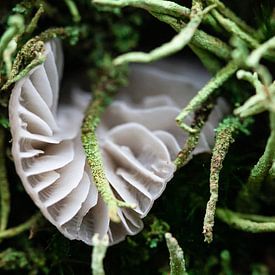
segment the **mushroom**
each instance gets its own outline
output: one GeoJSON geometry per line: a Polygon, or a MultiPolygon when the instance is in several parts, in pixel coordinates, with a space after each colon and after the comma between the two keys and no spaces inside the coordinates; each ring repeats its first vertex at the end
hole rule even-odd
{"type": "MultiPolygon", "coordinates": [[[[116,223],[110,221],[107,207],[93,182],[92,174],[81,143],[81,125],[90,96],[78,89],[73,90],[73,100],[69,103],[58,102],[63,63],[62,50],[59,40],[53,40],[45,44],[45,63],[35,68],[25,77],[16,83],[12,92],[9,105],[9,114],[12,138],[12,153],[17,172],[27,192],[46,218],[63,234],[70,239],[77,239],[91,245],[94,234],[98,233],[100,237],[108,235],[110,244],[114,244],[124,239],[126,235],[136,235],[143,227],[142,218],[146,216],[155,201],[163,192],[167,183],[172,178],[176,168],[173,162],[184,143],[187,135],[175,124],[175,118],[179,112],[197,92],[209,77],[206,71],[189,63],[162,62],[156,65],[138,65],[131,67],[130,85],[120,91],[112,104],[108,107],[101,120],[97,133],[101,148],[106,176],[115,195],[118,199],[137,205],[135,209],[120,208],[117,213],[122,222],[116,223]]],[[[227,108],[225,103],[220,101],[213,111],[201,134],[199,145],[192,154],[209,152],[214,140],[214,130],[227,108]]]]}

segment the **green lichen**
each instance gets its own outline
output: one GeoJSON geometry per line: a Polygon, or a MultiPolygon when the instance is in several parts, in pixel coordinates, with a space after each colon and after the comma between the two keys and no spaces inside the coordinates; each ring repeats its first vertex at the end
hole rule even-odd
{"type": "Polygon", "coordinates": [[[218,199],[219,178],[220,172],[223,166],[223,162],[228,152],[230,144],[234,142],[234,136],[243,128],[244,128],[239,119],[235,117],[230,117],[221,122],[216,131],[215,143],[212,154],[210,170],[210,180],[209,178],[210,186],[210,197],[208,202],[204,219],[203,228],[203,233],[205,237],[205,241],[209,243],[212,242],[213,238],[214,216],[215,217],[216,206],[218,199]]]}
{"type": "Polygon", "coordinates": [[[170,259],[171,275],[187,275],[188,273],[186,272],[185,261],[183,253],[183,251],[179,245],[178,244],[177,240],[175,238],[174,239],[170,233],[166,233],[165,235],[167,246],[169,250],[170,255],[170,259]]]}
{"type": "Polygon", "coordinates": [[[103,275],[105,274],[103,264],[103,260],[105,256],[107,250],[108,244],[108,238],[109,237],[105,236],[101,239],[100,240],[98,235],[95,235],[93,238],[93,244],[94,246],[92,256],[92,262],[91,266],[92,272],[93,275],[103,275]]]}
{"type": "Polygon", "coordinates": [[[95,87],[93,100],[87,110],[82,126],[82,142],[89,166],[90,166],[92,175],[96,186],[103,200],[108,205],[109,216],[112,221],[117,222],[120,220],[117,213],[119,207],[123,207],[134,208],[135,206],[119,200],[115,198],[115,196],[106,177],[104,169],[103,160],[97,136],[96,135],[96,129],[100,121],[100,117],[103,113],[106,107],[110,104],[112,96],[114,95],[120,86],[124,83],[125,79],[123,75],[123,68],[115,69],[111,67],[102,73],[98,86],[95,87]]]}

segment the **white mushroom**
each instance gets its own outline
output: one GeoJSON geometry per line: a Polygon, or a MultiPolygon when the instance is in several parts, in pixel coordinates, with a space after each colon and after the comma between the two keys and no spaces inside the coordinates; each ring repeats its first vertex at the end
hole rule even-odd
{"type": "MultiPolygon", "coordinates": [[[[16,83],[11,96],[9,106],[11,132],[13,137],[12,152],[16,169],[26,190],[47,219],[58,228],[60,232],[70,239],[81,240],[90,245],[95,232],[102,236],[108,234],[111,245],[124,239],[126,235],[134,235],[142,229],[143,224],[141,219],[147,215],[155,199],[159,197],[176,170],[173,161],[186,139],[186,134],[176,126],[175,118],[180,111],[180,107],[184,107],[209,77],[202,68],[192,68],[192,63],[176,65],[169,69],[170,63],[161,63],[156,66],[134,66],[131,70],[130,85],[121,91],[113,103],[107,108],[97,132],[101,147],[106,175],[116,197],[122,200],[136,205],[135,209],[119,209],[118,214],[122,223],[114,223],[110,221],[107,207],[94,185],[91,172],[81,143],[80,130],[89,95],[74,89],[74,100],[69,104],[58,104],[59,85],[63,63],[60,43],[55,40],[45,45],[46,63],[33,69],[27,76],[16,83]]],[[[199,144],[194,153],[208,152],[213,142],[214,130],[226,109],[222,101],[213,112],[203,131],[199,144]]]]}

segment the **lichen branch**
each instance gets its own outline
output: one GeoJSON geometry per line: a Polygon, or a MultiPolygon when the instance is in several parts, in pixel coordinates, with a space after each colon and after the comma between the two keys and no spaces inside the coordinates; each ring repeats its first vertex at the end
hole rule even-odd
{"type": "MultiPolygon", "coordinates": [[[[275,156],[275,113],[270,112],[270,124],[271,132],[269,137],[263,154],[258,161],[251,171],[250,175],[247,182],[243,187],[239,194],[238,199],[241,204],[245,204],[250,205],[249,202],[254,201],[255,196],[257,196],[264,180],[268,175],[268,174],[272,172],[272,168],[274,164],[275,156]]],[[[253,207],[249,209],[253,211],[253,207]]]]}
{"type": "Polygon", "coordinates": [[[23,223],[15,227],[7,229],[8,230],[0,231],[0,240],[5,239],[11,238],[16,236],[26,231],[36,224],[39,219],[41,218],[41,214],[39,213],[34,215],[30,218],[30,219],[23,223]]]}
{"type": "Polygon", "coordinates": [[[261,222],[253,221],[249,219],[246,218],[250,216],[243,217],[243,214],[242,214],[228,210],[229,209],[218,208],[216,212],[216,214],[217,218],[227,224],[233,228],[247,232],[254,233],[256,233],[275,232],[275,223],[273,220],[269,222],[267,221],[261,222]]]}
{"type": "Polygon", "coordinates": [[[275,112],[275,89],[273,89],[273,85],[268,86],[263,84],[260,80],[259,81],[258,75],[256,72],[252,74],[253,73],[241,70],[237,72],[237,76],[239,79],[243,79],[249,82],[255,87],[256,93],[255,95],[250,97],[243,105],[239,107],[234,110],[234,114],[238,115],[241,117],[245,117],[257,114],[262,112],[268,110],[272,112],[275,112]]]}
{"type": "Polygon", "coordinates": [[[74,22],[76,23],[80,22],[81,18],[81,17],[79,13],[78,9],[74,1],[72,0],[64,0],[64,1],[68,8],[72,16],[74,22]]]}
{"type": "Polygon", "coordinates": [[[234,13],[226,6],[219,0],[208,0],[206,1],[210,4],[216,4],[219,11],[221,13],[237,25],[244,31],[247,33],[252,35],[256,33],[254,29],[248,25],[234,13]]]}
{"type": "Polygon", "coordinates": [[[108,5],[110,6],[124,8],[122,7],[130,6],[144,9],[150,12],[155,12],[157,13],[170,15],[176,17],[184,17],[189,18],[190,14],[190,9],[189,9],[171,1],[147,0],[93,0],[91,1],[95,4],[108,5]]]}
{"type": "Polygon", "coordinates": [[[6,150],[5,145],[5,139],[4,130],[1,126],[0,129],[0,190],[1,206],[0,227],[0,232],[6,229],[8,222],[9,215],[10,211],[10,197],[9,186],[5,162],[5,155],[6,157],[5,150],[6,150]]]}
{"type": "Polygon", "coordinates": [[[217,20],[224,28],[226,30],[233,35],[235,35],[239,37],[244,41],[247,42],[248,45],[253,48],[257,48],[259,45],[258,41],[251,36],[246,32],[241,29],[236,23],[229,19],[221,15],[217,10],[213,10],[212,13],[213,15],[217,20]]]}
{"type": "Polygon", "coordinates": [[[242,127],[241,123],[239,119],[235,117],[230,117],[225,119],[219,126],[216,131],[215,144],[213,150],[211,161],[210,174],[210,198],[208,202],[204,219],[203,229],[203,233],[205,237],[205,241],[209,243],[212,242],[213,238],[214,216],[215,217],[216,206],[218,199],[219,178],[220,172],[223,166],[223,162],[227,154],[228,150],[230,146],[234,141],[233,137],[242,127]]]}
{"type": "Polygon", "coordinates": [[[171,233],[166,233],[165,236],[166,241],[170,256],[170,270],[171,268],[170,274],[173,275],[186,275],[188,274],[186,270],[185,261],[183,251],[181,247],[178,244],[177,240],[173,237],[172,237],[171,233]]]}
{"type": "MultiPolygon", "coordinates": [[[[96,186],[102,198],[108,207],[110,219],[115,222],[119,222],[119,218],[117,214],[118,207],[123,207],[134,208],[135,206],[119,200],[115,197],[113,192],[107,179],[105,174],[103,161],[98,140],[96,134],[96,129],[100,121],[100,117],[103,112],[110,102],[112,97],[117,90],[121,83],[119,76],[115,73],[112,74],[108,72],[108,74],[104,75],[99,83],[95,89],[94,98],[91,102],[87,110],[82,126],[82,142],[89,166],[90,166],[92,175],[96,186]]],[[[120,67],[116,70],[118,71],[121,69],[120,67]]]]}
{"type": "MultiPolygon", "coordinates": [[[[97,4],[106,5],[110,5],[116,7],[122,7],[131,6],[141,8],[146,10],[161,21],[162,21],[168,24],[178,32],[182,31],[186,24],[183,20],[183,18],[186,19],[190,18],[191,12],[188,8],[183,7],[173,2],[167,1],[149,0],[118,0],[120,1],[112,0],[93,0],[93,3],[97,4]]],[[[206,50],[219,57],[225,60],[229,59],[231,55],[231,50],[229,46],[225,43],[219,39],[201,30],[196,30],[190,42],[196,46],[206,50]]],[[[205,15],[202,19],[206,18],[209,23],[209,16],[205,15]]],[[[208,12],[208,10],[205,11],[208,12]]]]}
{"type": "Polygon", "coordinates": [[[22,15],[16,14],[17,15],[10,16],[8,19],[8,27],[4,34],[1,36],[0,41],[0,57],[2,60],[2,56],[4,51],[8,45],[11,40],[17,35],[18,35],[23,32],[24,28],[24,19],[22,15]]]}
{"type": "Polygon", "coordinates": [[[258,46],[250,55],[247,59],[247,65],[251,67],[255,67],[258,66],[260,60],[263,55],[269,50],[275,48],[275,36],[271,38],[264,43],[258,46]]]}
{"type": "Polygon", "coordinates": [[[165,57],[173,54],[181,50],[189,43],[202,20],[204,15],[216,6],[210,6],[203,10],[202,9],[202,3],[197,0],[193,0],[193,3],[190,16],[190,21],[186,25],[170,42],[166,43],[159,47],[153,50],[149,53],[139,52],[132,52],[124,54],[118,57],[114,61],[114,65],[119,65],[124,63],[135,62],[141,62],[146,63],[161,59],[165,57]]]}
{"type": "Polygon", "coordinates": [[[213,77],[197,94],[189,103],[180,113],[176,119],[177,124],[178,122],[179,127],[191,133],[194,133],[198,131],[197,129],[191,127],[186,124],[185,124],[184,120],[190,112],[196,111],[194,110],[202,105],[213,93],[215,91],[227,80],[236,72],[239,67],[240,66],[239,61],[233,60],[230,62],[213,77]]]}
{"type": "Polygon", "coordinates": [[[105,256],[108,246],[108,236],[106,235],[101,239],[100,239],[98,234],[95,234],[92,240],[93,246],[91,266],[92,272],[93,275],[104,275],[105,273],[104,271],[103,260],[105,256]]]}
{"type": "Polygon", "coordinates": [[[199,141],[201,129],[202,129],[210,113],[214,106],[213,103],[207,103],[202,105],[202,107],[195,111],[195,114],[191,127],[197,130],[195,133],[189,133],[188,137],[184,145],[183,149],[179,152],[177,157],[175,161],[174,162],[178,170],[179,169],[185,165],[189,158],[191,153],[196,147],[199,141]]]}
{"type": "Polygon", "coordinates": [[[18,81],[24,77],[35,67],[41,64],[45,61],[44,48],[44,42],[45,42],[57,37],[61,38],[65,38],[70,37],[75,40],[74,35],[74,29],[69,27],[67,28],[52,28],[47,30],[32,38],[26,43],[22,47],[17,54],[15,59],[13,63],[11,71],[7,80],[2,87],[0,91],[4,91],[8,89],[12,84],[18,81]]]}

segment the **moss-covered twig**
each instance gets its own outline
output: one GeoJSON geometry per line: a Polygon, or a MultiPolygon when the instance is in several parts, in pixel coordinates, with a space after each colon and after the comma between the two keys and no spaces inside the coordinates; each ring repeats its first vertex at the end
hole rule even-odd
{"type": "Polygon", "coordinates": [[[130,6],[144,9],[150,12],[154,12],[157,13],[170,15],[176,17],[184,17],[189,18],[190,14],[190,9],[182,6],[176,3],[171,1],[147,0],[92,0],[93,3],[103,5],[108,5],[110,6],[124,8],[122,7],[130,6]]]}
{"type": "Polygon", "coordinates": [[[224,222],[230,226],[236,229],[252,233],[254,233],[275,232],[275,224],[273,221],[269,222],[268,221],[262,222],[256,222],[242,217],[242,214],[231,211],[227,209],[219,208],[217,208],[216,213],[217,218],[224,222]]]}
{"type": "Polygon", "coordinates": [[[122,84],[121,77],[121,67],[119,67],[115,70],[110,69],[100,80],[99,83],[95,89],[94,97],[87,110],[82,126],[82,142],[86,154],[87,160],[91,170],[95,184],[102,198],[108,207],[110,219],[118,223],[119,219],[117,213],[118,207],[125,207],[134,208],[135,206],[116,199],[105,174],[102,156],[100,150],[99,143],[96,134],[96,129],[100,121],[100,116],[111,101],[111,98],[120,86],[122,84]]]}
{"type": "Polygon", "coordinates": [[[31,21],[26,28],[25,33],[28,34],[32,34],[37,26],[37,24],[41,16],[44,12],[44,8],[41,4],[34,16],[31,20],[31,21]]]}
{"type": "Polygon", "coordinates": [[[247,42],[248,45],[253,48],[257,48],[259,46],[259,42],[251,36],[246,32],[241,29],[235,22],[229,19],[222,16],[217,10],[213,10],[212,13],[213,15],[222,26],[230,33],[239,37],[244,41],[247,42]]]}
{"type": "MultiPolygon", "coordinates": [[[[255,197],[259,194],[260,189],[264,180],[272,170],[272,166],[274,165],[275,155],[275,113],[270,112],[270,124],[271,132],[269,137],[263,154],[260,158],[256,165],[252,169],[249,177],[247,183],[243,187],[238,196],[239,203],[244,204],[250,205],[254,201],[255,197]]],[[[251,207],[250,210],[254,210],[251,207]]]]}
{"type": "Polygon", "coordinates": [[[5,139],[4,130],[1,126],[0,129],[0,190],[1,206],[0,227],[0,232],[6,229],[8,222],[10,210],[10,200],[9,183],[8,183],[6,167],[5,163],[5,159],[6,153],[5,155],[6,150],[5,145],[5,139]]]}
{"type": "Polygon", "coordinates": [[[214,106],[213,103],[207,103],[202,106],[202,107],[195,111],[195,115],[193,121],[191,125],[192,128],[196,129],[196,133],[189,133],[188,137],[184,145],[183,149],[179,152],[177,157],[175,161],[174,162],[177,168],[178,169],[179,169],[183,166],[184,166],[193,150],[195,149],[199,141],[201,129],[202,129],[210,113],[214,106]]]}
{"type": "Polygon", "coordinates": [[[181,247],[179,246],[177,241],[170,233],[166,233],[165,235],[166,241],[170,256],[170,267],[171,269],[170,274],[173,275],[186,275],[188,274],[186,270],[185,261],[183,251],[181,247]]]}
{"type": "Polygon", "coordinates": [[[170,42],[166,43],[159,47],[153,50],[149,53],[139,52],[132,52],[124,54],[118,57],[114,61],[114,65],[119,65],[124,63],[135,62],[141,62],[146,63],[154,61],[165,57],[173,54],[181,50],[189,43],[202,20],[204,15],[211,10],[215,6],[210,6],[203,10],[202,3],[197,0],[193,0],[193,2],[190,17],[190,21],[186,25],[170,42]]]}
{"type": "Polygon", "coordinates": [[[258,48],[253,51],[252,52],[249,57],[248,57],[246,62],[248,66],[254,67],[258,66],[260,60],[263,55],[269,50],[275,48],[275,36],[271,38],[264,43],[260,45],[259,46],[258,48]]]}
{"type": "Polygon", "coordinates": [[[187,125],[184,121],[184,120],[190,112],[196,111],[194,110],[202,105],[210,96],[217,89],[236,72],[240,65],[238,61],[232,60],[211,79],[198,93],[189,103],[180,113],[177,117],[176,120],[179,126],[180,127],[185,130],[191,133],[193,133],[197,132],[197,129],[195,129],[187,125]]]}
{"type": "Polygon", "coordinates": [[[66,4],[72,16],[74,22],[77,23],[81,20],[81,17],[77,7],[74,1],[72,0],[64,0],[64,1],[66,4]]]}
{"type": "MultiPolygon", "coordinates": [[[[178,32],[180,32],[185,26],[186,28],[186,23],[181,19],[190,17],[191,12],[190,10],[175,3],[168,1],[148,0],[118,0],[120,1],[112,0],[94,0],[93,2],[97,4],[105,5],[109,5],[119,7],[124,7],[129,6],[138,7],[146,10],[152,14],[155,17],[164,22],[168,24],[178,32]]],[[[228,60],[231,55],[231,51],[230,47],[225,43],[219,39],[201,30],[196,30],[190,42],[196,46],[206,50],[219,57],[223,59],[228,60]]]]}
{"type": "Polygon", "coordinates": [[[243,79],[249,82],[255,87],[256,93],[256,94],[250,97],[243,105],[239,107],[234,110],[234,114],[238,115],[241,117],[245,117],[257,114],[267,110],[273,112],[275,112],[275,86],[271,85],[269,86],[265,85],[259,80],[258,75],[256,72],[252,74],[251,72],[241,70],[237,72],[237,76],[239,79],[243,79]]]}
{"type": "Polygon", "coordinates": [[[41,64],[45,61],[44,50],[44,43],[52,39],[57,37],[62,38],[75,37],[74,30],[75,29],[67,27],[69,28],[52,28],[45,31],[31,39],[23,46],[17,54],[14,62],[13,63],[12,69],[6,82],[2,87],[0,91],[4,91],[8,89],[12,84],[18,81],[24,77],[35,67],[41,64]]]}
{"type": "Polygon", "coordinates": [[[30,219],[23,223],[15,227],[11,228],[8,229],[0,232],[0,240],[5,239],[11,238],[16,236],[28,230],[37,223],[37,221],[41,218],[41,214],[39,213],[34,215],[30,218],[30,219]]]}
{"type": "Polygon", "coordinates": [[[108,237],[107,235],[105,236],[101,239],[99,237],[96,233],[92,240],[94,248],[93,246],[93,248],[91,265],[92,273],[94,275],[104,275],[105,273],[104,271],[103,260],[105,256],[108,246],[108,237]]]}
{"type": "Polygon", "coordinates": [[[8,19],[8,27],[4,34],[1,36],[0,41],[0,55],[1,61],[3,53],[6,48],[8,44],[15,36],[20,34],[24,29],[24,19],[22,15],[16,14],[17,15],[10,16],[8,19]]]}
{"type": "Polygon", "coordinates": [[[210,198],[208,202],[204,219],[203,229],[203,233],[205,237],[205,241],[209,243],[212,242],[213,238],[214,216],[215,218],[216,205],[218,198],[219,178],[220,172],[223,166],[223,162],[228,151],[230,144],[235,141],[233,137],[242,127],[239,119],[235,117],[229,117],[224,120],[219,126],[216,131],[215,143],[211,160],[210,175],[210,198]]]}
{"type": "Polygon", "coordinates": [[[216,4],[219,11],[221,13],[237,25],[244,31],[247,33],[252,35],[256,33],[254,29],[251,27],[244,21],[228,8],[224,3],[219,0],[208,0],[206,1],[210,4],[216,4]]]}

